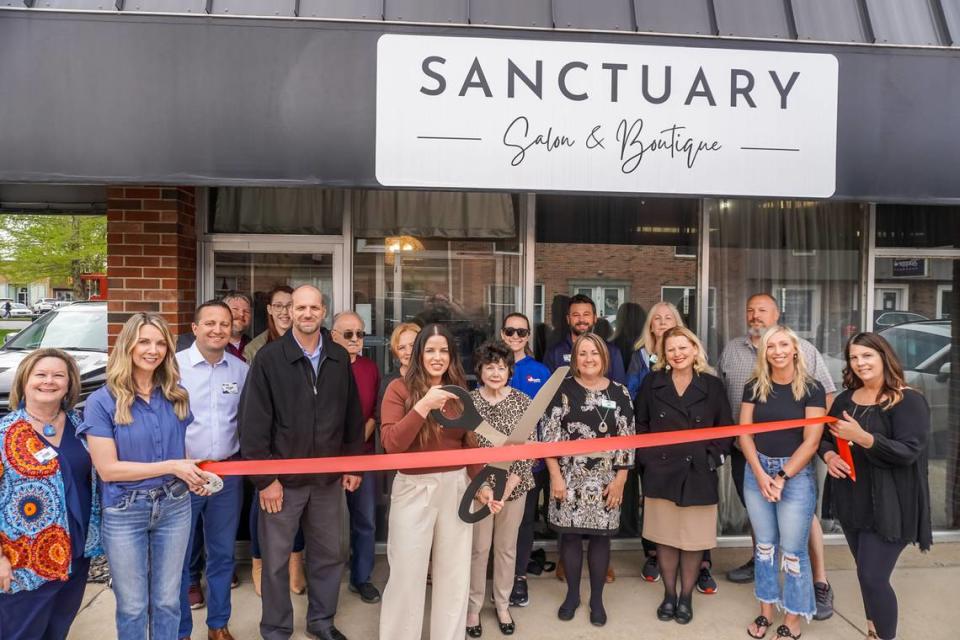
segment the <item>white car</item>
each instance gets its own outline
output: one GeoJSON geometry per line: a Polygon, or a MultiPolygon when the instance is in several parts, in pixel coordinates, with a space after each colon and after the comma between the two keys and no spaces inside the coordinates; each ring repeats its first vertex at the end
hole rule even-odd
{"type": "Polygon", "coordinates": [[[37,316],[58,307],[58,300],[54,298],[41,298],[34,303],[33,310],[37,316]]]}
{"type": "MultiPolygon", "coordinates": [[[[28,307],[22,303],[12,302],[9,314],[9,318],[23,318],[32,319],[34,316],[34,312],[28,307]]],[[[3,315],[4,311],[4,307],[0,304],[0,315],[3,315]]]]}

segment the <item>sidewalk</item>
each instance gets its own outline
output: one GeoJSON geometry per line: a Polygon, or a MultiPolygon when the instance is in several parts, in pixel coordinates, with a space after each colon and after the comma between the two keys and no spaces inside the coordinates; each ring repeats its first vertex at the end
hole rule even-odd
{"type": "MultiPolygon", "coordinates": [[[[661,640],[746,639],[745,626],[758,613],[750,585],[735,585],[719,577],[727,570],[743,562],[748,550],[723,548],[713,552],[720,586],[719,594],[694,596],[694,621],[685,627],[656,620],[654,613],[662,594],[661,585],[645,583],[639,576],[639,552],[615,552],[613,561],[618,580],[604,590],[609,622],[603,629],[592,627],[588,620],[588,585],[584,582],[582,593],[584,601],[573,622],[560,622],[555,613],[565,589],[551,574],[530,578],[531,605],[523,609],[512,608],[518,629],[514,637],[530,640],[546,640],[592,638],[661,640]]],[[[929,554],[920,554],[914,547],[906,550],[893,577],[900,604],[900,626],[898,634],[900,639],[955,640],[960,634],[960,610],[953,595],[960,580],[960,543],[937,544],[929,554]]],[[[829,621],[811,623],[804,628],[803,639],[860,640],[865,636],[862,606],[852,561],[846,547],[832,546],[827,548],[829,575],[836,594],[835,615],[829,621]]],[[[82,610],[72,628],[69,640],[114,640],[114,600],[111,592],[102,585],[89,585],[82,610]]],[[[364,604],[343,586],[336,625],[351,640],[371,640],[377,638],[379,605],[364,604]]],[[[249,565],[239,566],[242,583],[233,593],[233,617],[229,628],[237,640],[253,640],[260,637],[258,631],[260,604],[249,581],[249,565]]],[[[304,639],[305,597],[293,595],[297,628],[292,638],[304,639]]],[[[482,614],[485,638],[501,638],[492,608],[489,604],[482,614]]],[[[194,640],[206,640],[205,610],[194,611],[194,640]]],[[[385,557],[379,557],[373,581],[382,589],[386,576],[385,557]]],[[[772,640],[775,636],[772,628],[767,637],[772,640]]]]}

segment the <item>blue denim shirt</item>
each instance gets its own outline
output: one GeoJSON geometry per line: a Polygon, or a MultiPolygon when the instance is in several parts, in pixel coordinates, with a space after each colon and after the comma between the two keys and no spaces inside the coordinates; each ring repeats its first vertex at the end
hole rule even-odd
{"type": "MultiPolygon", "coordinates": [[[[114,439],[119,461],[150,463],[185,458],[185,438],[186,428],[193,420],[192,413],[182,420],[175,415],[173,404],[166,399],[159,388],[155,388],[148,403],[138,396],[131,407],[132,423],[118,426],[113,420],[117,402],[104,385],[88,397],[84,410],[84,420],[76,432],[84,437],[89,435],[114,439]]],[[[128,491],[156,488],[173,479],[171,474],[142,480],[118,482],[103,482],[103,503],[105,507],[115,506],[128,491]]]]}

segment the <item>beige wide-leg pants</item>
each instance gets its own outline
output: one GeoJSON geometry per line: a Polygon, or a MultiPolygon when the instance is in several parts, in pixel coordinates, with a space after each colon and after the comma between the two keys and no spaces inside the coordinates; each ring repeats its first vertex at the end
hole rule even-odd
{"type": "Polygon", "coordinates": [[[432,595],[430,626],[430,640],[462,640],[464,636],[470,581],[470,559],[472,539],[472,526],[461,521],[457,513],[460,500],[468,484],[468,477],[465,469],[455,471],[418,475],[397,473],[392,489],[387,550],[390,574],[382,599],[379,636],[380,640],[420,640],[422,631],[427,573],[432,551],[432,595]]]}
{"type": "Polygon", "coordinates": [[[482,610],[485,591],[488,560],[491,544],[493,548],[494,568],[492,586],[495,605],[498,611],[507,611],[516,571],[516,549],[518,530],[522,520],[525,508],[525,499],[519,499],[505,502],[503,509],[499,513],[485,518],[473,525],[473,534],[470,585],[469,614],[477,614],[482,610]]]}

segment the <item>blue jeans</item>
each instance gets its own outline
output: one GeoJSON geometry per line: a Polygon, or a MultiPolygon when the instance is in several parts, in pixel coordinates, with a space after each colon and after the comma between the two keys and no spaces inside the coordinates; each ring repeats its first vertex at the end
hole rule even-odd
{"type": "MultiPolygon", "coordinates": [[[[815,474],[812,463],[808,465],[786,482],[779,502],[768,502],[761,493],[751,466],[747,465],[744,480],[744,498],[756,541],[755,556],[755,597],[762,602],[776,605],[787,613],[802,616],[809,621],[817,610],[808,547],[809,532],[817,498],[815,474]],[[784,574],[782,591],[779,578],[781,568],[784,574]],[[778,552],[782,559],[779,569],[777,564],[778,552]]],[[[789,458],[770,458],[758,453],[760,463],[767,474],[774,476],[786,463],[789,458]]]]}
{"type": "Polygon", "coordinates": [[[193,626],[187,591],[192,581],[191,573],[192,553],[199,523],[202,519],[202,534],[204,542],[207,583],[207,628],[216,629],[227,626],[231,615],[231,582],[234,571],[234,547],[243,499],[243,478],[239,476],[225,476],[223,490],[210,496],[191,495],[191,508],[192,518],[190,527],[191,537],[188,553],[183,564],[180,591],[180,621],[178,638],[190,637],[193,626]]]}
{"type": "Polygon", "coordinates": [[[111,572],[116,603],[117,640],[176,640],[180,618],[180,581],[189,540],[191,516],[191,503],[186,485],[181,480],[173,480],[155,489],[131,491],[124,495],[118,504],[103,510],[102,537],[111,572]]]}
{"type": "Polygon", "coordinates": [[[346,498],[350,520],[350,544],[351,548],[350,569],[350,583],[356,585],[360,585],[370,581],[370,577],[374,566],[375,546],[375,528],[377,483],[376,473],[368,472],[362,475],[363,479],[359,488],[353,492],[346,492],[346,498]]]}

